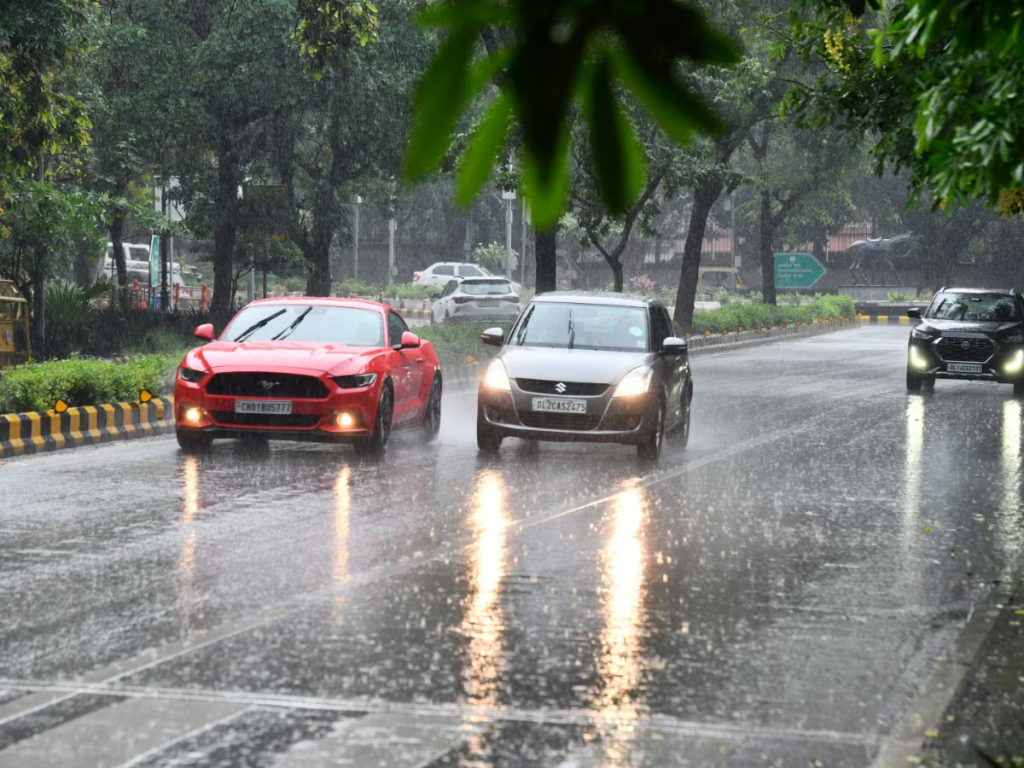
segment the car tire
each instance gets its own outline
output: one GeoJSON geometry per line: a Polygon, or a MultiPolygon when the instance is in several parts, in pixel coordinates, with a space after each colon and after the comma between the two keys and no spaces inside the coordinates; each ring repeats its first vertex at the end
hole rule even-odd
{"type": "Polygon", "coordinates": [[[479,451],[486,454],[496,454],[500,449],[503,440],[502,436],[484,422],[483,418],[478,415],[477,428],[477,443],[479,451]]]}
{"type": "Polygon", "coordinates": [[[440,374],[435,374],[428,399],[424,416],[424,440],[429,443],[435,440],[439,434],[441,418],[442,380],[440,374]]]}
{"type": "Polygon", "coordinates": [[[382,457],[387,451],[392,429],[394,398],[392,389],[389,383],[385,383],[381,392],[374,424],[374,431],[369,437],[361,438],[355,443],[356,452],[361,455],[371,457],[382,457]]]}
{"type": "Polygon", "coordinates": [[[640,460],[647,462],[657,462],[660,458],[664,438],[665,426],[665,410],[664,403],[660,398],[657,403],[653,426],[637,446],[637,453],[640,460]]]}
{"type": "Polygon", "coordinates": [[[205,432],[176,429],[176,438],[179,446],[182,451],[187,454],[192,455],[207,451],[211,447],[213,440],[212,436],[205,432]]]}
{"type": "Polygon", "coordinates": [[[908,392],[918,392],[922,389],[923,381],[923,377],[915,372],[908,366],[906,374],[906,386],[908,392]]]}
{"type": "Polygon", "coordinates": [[[692,387],[687,387],[683,397],[683,403],[682,405],[683,415],[681,424],[677,431],[676,443],[681,447],[686,447],[688,443],[690,433],[691,415],[691,407],[693,392],[692,387]]]}

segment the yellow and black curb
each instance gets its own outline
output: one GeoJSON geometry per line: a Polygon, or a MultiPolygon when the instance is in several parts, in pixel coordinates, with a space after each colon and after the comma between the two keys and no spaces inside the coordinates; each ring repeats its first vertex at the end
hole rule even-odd
{"type": "Polygon", "coordinates": [[[687,337],[689,354],[695,356],[747,346],[752,346],[785,339],[809,337],[861,326],[863,318],[822,318],[818,322],[789,324],[785,323],[771,327],[697,336],[687,337]]]}
{"type": "Polygon", "coordinates": [[[889,325],[908,324],[912,321],[910,317],[905,315],[868,315],[860,314],[860,322],[872,325],[889,325]]]}
{"type": "Polygon", "coordinates": [[[401,308],[403,309],[397,310],[399,314],[405,317],[417,319],[429,319],[430,315],[430,309],[401,308]]]}
{"type": "Polygon", "coordinates": [[[0,458],[53,451],[60,449],[163,434],[173,431],[173,398],[152,398],[148,402],[120,403],[69,408],[59,413],[55,410],[28,413],[0,415],[0,458]]]}

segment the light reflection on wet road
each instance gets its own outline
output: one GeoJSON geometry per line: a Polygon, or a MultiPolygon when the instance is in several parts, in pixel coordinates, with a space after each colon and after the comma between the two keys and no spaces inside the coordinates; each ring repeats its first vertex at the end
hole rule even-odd
{"type": "Polygon", "coordinates": [[[138,765],[422,765],[593,766],[866,764],[993,581],[1015,572],[1021,549],[1021,405],[1004,386],[941,382],[933,393],[907,395],[902,386],[906,328],[871,328],[695,360],[694,422],[689,449],[668,446],[660,468],[645,471],[626,447],[506,444],[497,460],[478,457],[474,441],[475,394],[448,396],[440,442],[427,448],[404,437],[382,464],[359,462],[346,449],[273,443],[262,452],[226,443],[199,458],[181,456],[172,440],[149,440],[6,462],[0,468],[4,503],[0,517],[0,766],[46,765],[73,744],[71,765],[119,765],[144,754],[138,765]],[[80,742],[85,728],[106,736],[89,749],[80,742]]]}

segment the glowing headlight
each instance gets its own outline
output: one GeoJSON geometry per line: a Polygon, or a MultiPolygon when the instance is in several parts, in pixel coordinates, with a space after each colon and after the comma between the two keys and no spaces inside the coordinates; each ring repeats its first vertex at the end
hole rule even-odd
{"type": "Polygon", "coordinates": [[[204,419],[204,413],[201,408],[192,406],[194,407],[188,407],[184,410],[183,415],[184,421],[193,424],[197,424],[204,419]]]}
{"type": "Polygon", "coordinates": [[[197,383],[202,380],[206,373],[206,371],[191,369],[180,365],[178,373],[181,380],[191,383],[197,383]]]}
{"type": "Polygon", "coordinates": [[[911,332],[911,337],[916,339],[925,340],[931,340],[935,338],[934,334],[914,328],[911,332]]]}
{"type": "Polygon", "coordinates": [[[1008,374],[1014,374],[1024,370],[1024,350],[1018,350],[1014,355],[1004,366],[1004,372],[1008,374]]]}
{"type": "Polygon", "coordinates": [[[909,362],[912,367],[918,369],[927,369],[929,366],[929,362],[925,356],[915,347],[911,345],[909,352],[909,362]]]}
{"type": "Polygon", "coordinates": [[[484,379],[484,385],[490,388],[507,391],[511,390],[510,381],[503,363],[499,359],[495,359],[488,366],[484,379]]]}
{"type": "Polygon", "coordinates": [[[653,371],[650,367],[640,367],[631,371],[620,381],[614,393],[614,397],[625,397],[634,396],[646,393],[649,389],[653,371]]]}

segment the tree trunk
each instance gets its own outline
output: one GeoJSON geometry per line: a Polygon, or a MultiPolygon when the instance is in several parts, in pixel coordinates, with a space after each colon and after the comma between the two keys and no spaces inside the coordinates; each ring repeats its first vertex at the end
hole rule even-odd
{"type": "Polygon", "coordinates": [[[722,192],[723,184],[720,180],[713,178],[694,190],[694,198],[684,248],[679,286],[677,292],[674,313],[674,319],[684,332],[692,331],[694,306],[698,286],[701,255],[708,217],[712,207],[722,192]]]}
{"type": "Polygon", "coordinates": [[[322,180],[317,188],[312,212],[313,220],[308,257],[311,264],[311,271],[308,277],[306,294],[310,296],[329,296],[332,282],[330,270],[330,247],[334,234],[332,210],[335,200],[335,193],[329,180],[322,180]]]}
{"type": "Polygon", "coordinates": [[[557,227],[552,227],[545,231],[535,230],[536,293],[541,293],[553,291],[557,289],[557,227]]]}
{"type": "MultiPolygon", "coordinates": [[[[32,291],[32,299],[34,306],[34,326],[32,330],[32,341],[33,357],[38,358],[45,358],[46,350],[46,324],[45,301],[45,273],[40,266],[33,280],[32,291]]],[[[42,259],[37,261],[41,264],[44,263],[42,259]]]]}
{"type": "Polygon", "coordinates": [[[771,212],[771,204],[770,193],[764,189],[761,193],[761,200],[759,234],[759,250],[762,273],[762,290],[764,304],[777,305],[777,298],[774,271],[774,258],[772,243],[775,227],[771,212]]]}
{"type": "MultiPolygon", "coordinates": [[[[86,245],[80,245],[75,254],[73,266],[73,276],[77,285],[84,288],[92,286],[97,280],[99,269],[96,256],[86,245]]],[[[105,259],[105,250],[103,259],[105,259]]]]}
{"type": "MultiPolygon", "coordinates": [[[[127,274],[126,262],[123,245],[125,221],[124,211],[116,207],[112,216],[110,230],[112,246],[112,256],[115,265],[118,288],[118,298],[125,313],[130,310],[130,297],[127,274]]],[[[119,177],[116,183],[114,193],[117,198],[123,198],[127,191],[127,178],[119,177]]]]}
{"type": "Polygon", "coordinates": [[[218,330],[222,329],[233,315],[234,294],[232,289],[234,280],[233,267],[238,225],[238,188],[241,182],[241,172],[232,128],[228,125],[222,125],[217,148],[218,171],[216,209],[214,225],[214,293],[211,305],[211,313],[218,330]]]}

